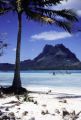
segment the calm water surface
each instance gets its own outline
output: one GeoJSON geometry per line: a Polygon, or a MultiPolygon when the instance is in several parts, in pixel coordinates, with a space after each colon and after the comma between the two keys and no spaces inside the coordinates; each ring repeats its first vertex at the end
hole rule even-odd
{"type": "MultiPolygon", "coordinates": [[[[35,85],[39,86],[40,85],[44,86],[59,87],[79,87],[77,88],[81,87],[81,72],[80,70],[78,71],[79,70],[69,71],[70,70],[66,71],[61,70],[53,71],[55,70],[52,70],[48,71],[27,71],[23,72],[22,70],[21,75],[22,84],[26,86],[29,85],[27,86],[31,85],[35,85]],[[56,74],[53,74],[54,73],[56,74]]],[[[13,76],[14,75],[13,72],[0,72],[0,85],[10,85],[12,84],[13,76]]]]}

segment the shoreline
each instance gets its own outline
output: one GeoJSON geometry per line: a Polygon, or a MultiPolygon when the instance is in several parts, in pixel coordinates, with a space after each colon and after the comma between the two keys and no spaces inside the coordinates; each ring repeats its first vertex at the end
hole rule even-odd
{"type": "Polygon", "coordinates": [[[54,86],[50,86],[38,85],[39,86],[35,85],[30,85],[28,86],[24,86],[27,90],[34,91],[46,91],[46,92],[50,90],[52,90],[50,91],[57,93],[55,92],[59,93],[62,92],[60,93],[65,93],[69,94],[70,92],[70,94],[81,95],[81,91],[80,93],[81,89],[80,87],[69,87],[59,86],[61,87],[54,86]]]}

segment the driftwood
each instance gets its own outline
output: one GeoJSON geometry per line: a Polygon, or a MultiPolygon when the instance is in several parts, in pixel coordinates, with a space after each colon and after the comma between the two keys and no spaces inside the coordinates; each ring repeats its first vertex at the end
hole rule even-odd
{"type": "Polygon", "coordinates": [[[74,116],[72,120],[76,120],[79,116],[81,112],[81,111],[76,114],[74,116]]]}
{"type": "Polygon", "coordinates": [[[64,109],[63,114],[62,116],[63,120],[70,120],[68,119],[73,120],[77,120],[78,119],[81,112],[81,111],[76,114],[74,110],[72,113],[69,113],[66,109],[65,111],[64,109]]]}

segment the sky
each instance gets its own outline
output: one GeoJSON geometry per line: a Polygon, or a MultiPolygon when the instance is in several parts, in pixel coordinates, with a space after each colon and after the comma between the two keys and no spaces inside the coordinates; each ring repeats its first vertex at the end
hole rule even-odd
{"type": "MultiPolygon", "coordinates": [[[[29,22],[23,14],[22,27],[22,36],[21,53],[21,61],[29,59],[33,59],[40,53],[41,53],[45,45],[48,44],[54,45],[59,44],[63,44],[68,48],[74,53],[75,53],[78,59],[81,60],[81,32],[78,32],[74,34],[70,34],[62,29],[58,27],[55,25],[49,26],[51,25],[46,25],[36,22],[30,21],[29,22]]],[[[8,43],[8,47],[4,50],[4,55],[2,56],[0,56],[0,63],[15,63],[15,54],[16,48],[17,36],[18,24],[17,17],[15,13],[8,13],[4,16],[0,16],[0,40],[2,40],[7,43],[8,43]]],[[[63,8],[70,9],[74,9],[77,13],[80,19],[81,17],[81,0],[69,0],[66,2],[61,2],[63,3],[55,7],[56,6],[52,6],[51,10],[52,9],[65,9],[63,8]]],[[[81,29],[81,19],[77,25],[76,25],[78,29],[81,29]]]]}

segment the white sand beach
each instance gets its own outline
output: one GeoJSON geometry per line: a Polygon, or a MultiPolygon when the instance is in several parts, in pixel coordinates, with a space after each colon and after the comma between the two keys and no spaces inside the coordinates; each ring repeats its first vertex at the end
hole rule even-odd
{"type": "Polygon", "coordinates": [[[11,119],[9,120],[81,120],[81,89],[77,88],[63,88],[59,87],[53,88],[46,87],[28,86],[27,89],[33,92],[29,94],[30,101],[23,101],[23,97],[21,95],[20,97],[16,96],[6,96],[2,98],[0,98],[0,117],[5,116],[11,116],[11,119]],[[18,99],[19,97],[19,101],[18,99]]]}

